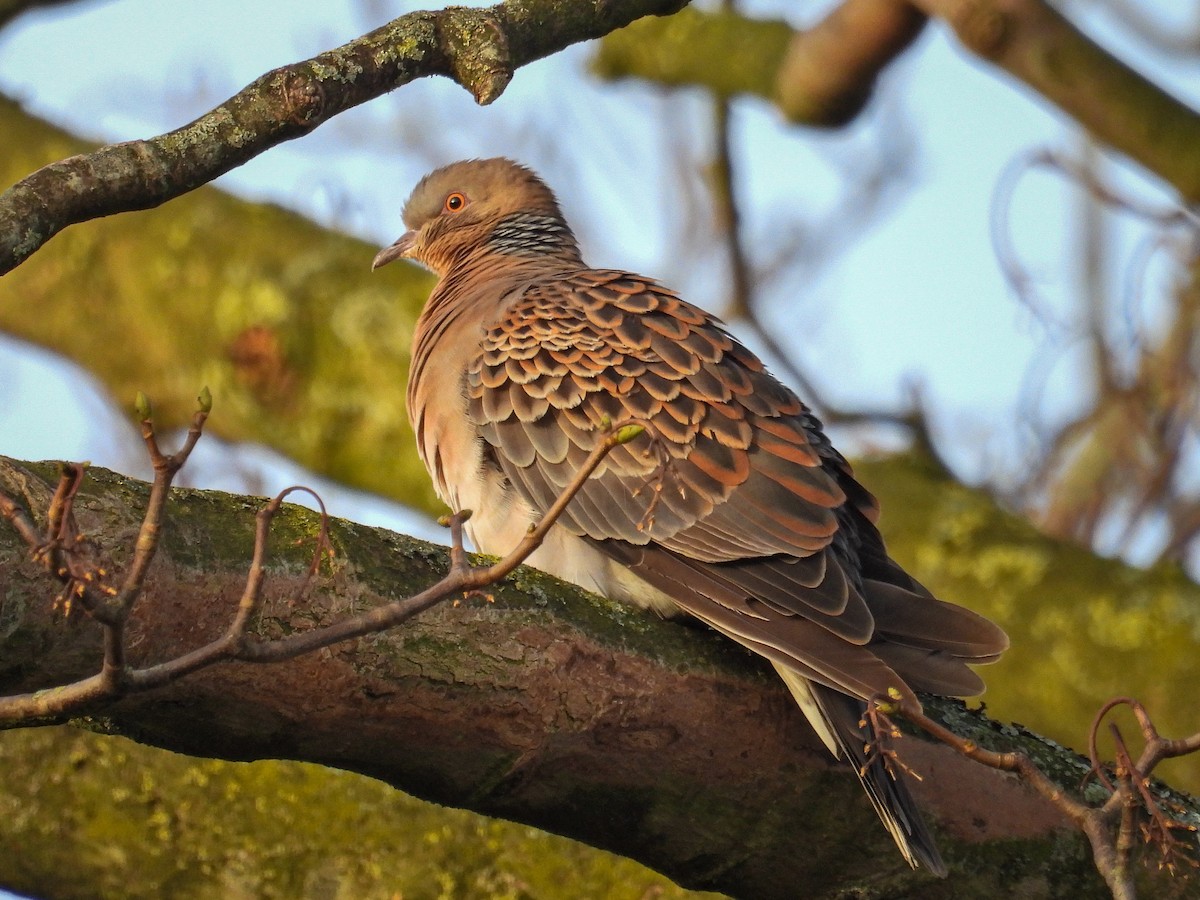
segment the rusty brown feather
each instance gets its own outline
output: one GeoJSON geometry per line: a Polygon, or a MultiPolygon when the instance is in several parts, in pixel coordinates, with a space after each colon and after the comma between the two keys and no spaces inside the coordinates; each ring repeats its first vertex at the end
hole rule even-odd
{"type": "Polygon", "coordinates": [[[889,558],[876,526],[877,504],[827,439],[814,415],[712,316],[650,280],[627,272],[587,268],[552,193],[532,172],[504,158],[459,162],[430,173],[416,188],[403,211],[408,232],[374,259],[376,267],[401,257],[418,260],[441,276],[416,327],[408,401],[420,451],[441,497],[453,508],[474,510],[467,528],[480,550],[498,555],[511,551],[572,478],[599,438],[604,422],[643,421],[653,436],[614,449],[564,512],[531,564],[610,597],[666,613],[688,613],[773,662],[827,747],[854,764],[873,804],[907,860],[944,875],[945,866],[905,784],[863,756],[870,737],[859,725],[866,699],[894,688],[916,704],[915,691],[964,696],[982,692],[983,682],[967,665],[994,661],[1008,645],[1003,630],[969,610],[936,599],[889,558]]]}

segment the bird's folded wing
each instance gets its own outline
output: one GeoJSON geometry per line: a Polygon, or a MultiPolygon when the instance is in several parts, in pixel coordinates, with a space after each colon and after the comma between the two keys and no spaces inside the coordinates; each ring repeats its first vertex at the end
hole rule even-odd
{"type": "Polygon", "coordinates": [[[632,421],[647,424],[649,434],[613,450],[568,506],[559,523],[625,564],[699,618],[761,653],[818,681],[863,697],[907,679],[914,688],[953,694],[975,694],[982,685],[962,662],[985,661],[999,653],[999,629],[970,612],[935,600],[887,557],[874,526],[875,499],[852,478],[849,467],[826,440],[812,414],[712,317],[652,283],[627,273],[585,270],[537,282],[489,329],[467,375],[468,412],[486,446],[484,455],[536,509],[546,510],[571,480],[610,424],[632,421]],[[879,613],[860,573],[882,584],[879,613]],[[921,607],[911,620],[906,605],[921,607]]]}
{"type": "MultiPolygon", "coordinates": [[[[717,561],[781,553],[805,556],[828,546],[838,526],[835,510],[847,499],[812,440],[810,412],[710,316],[650,282],[625,273],[588,270],[537,283],[485,333],[482,350],[468,370],[469,414],[506,476],[541,509],[547,507],[573,477],[599,439],[605,423],[643,422],[654,435],[613,450],[560,522],[576,533],[643,544],[655,541],[699,559],[717,561]]],[[[809,576],[815,586],[823,577],[818,563],[809,576]]]]}
{"type": "MultiPolygon", "coordinates": [[[[1008,644],[1002,632],[991,622],[964,608],[916,594],[908,594],[907,607],[913,623],[894,631],[891,609],[883,616],[869,616],[873,626],[865,635],[853,632],[843,617],[793,614],[751,599],[761,582],[787,583],[786,560],[777,557],[748,563],[699,563],[655,545],[639,547],[612,541],[597,545],[644,580],[675,599],[683,609],[757,653],[816,682],[865,699],[894,687],[915,703],[910,689],[952,696],[970,696],[983,691],[983,680],[967,666],[994,660],[997,642],[1008,644]],[[751,610],[751,616],[737,612],[743,604],[751,610]],[[746,580],[747,571],[755,571],[755,581],[746,580]]],[[[867,581],[863,590],[864,606],[874,613],[876,582],[867,581]]]]}

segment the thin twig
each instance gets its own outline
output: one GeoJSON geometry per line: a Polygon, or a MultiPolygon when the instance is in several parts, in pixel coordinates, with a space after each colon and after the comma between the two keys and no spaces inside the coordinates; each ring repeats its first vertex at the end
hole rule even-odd
{"type": "MultiPolygon", "coordinates": [[[[446,599],[490,585],[509,574],[539,547],[560,515],[611,450],[638,437],[647,429],[643,424],[609,424],[606,433],[556,501],[513,551],[494,565],[471,567],[463,548],[462,527],[471,511],[456,512],[447,519],[452,532],[451,569],[440,581],[420,593],[329,625],[274,641],[254,642],[248,636],[249,624],[260,604],[271,524],[289,493],[307,488],[291,487],[280,493],[257,515],[254,552],[243,593],[230,626],[216,640],[167,662],[141,669],[128,669],[124,656],[124,621],[143,588],[145,572],[158,547],[163,509],[157,498],[166,496],[171,478],[183,464],[199,436],[208,410],[203,402],[183,449],[169,457],[159,451],[148,412],[143,418],[143,434],[156,471],[155,488],[139,536],[139,548],[120,596],[122,614],[114,623],[102,622],[105,628],[105,659],[99,675],[39,692],[0,698],[0,726],[32,720],[58,720],[87,711],[126,695],[162,686],[213,664],[226,661],[279,662],[356,637],[393,627],[446,599]]],[[[322,503],[322,528],[317,540],[316,561],[326,546],[327,517],[322,503]]],[[[20,512],[5,513],[6,519],[21,520],[20,512]]],[[[16,506],[10,500],[0,508],[0,512],[16,506]]]]}
{"type": "Polygon", "coordinates": [[[736,181],[733,145],[733,105],[729,99],[721,97],[714,100],[714,133],[716,152],[712,167],[712,194],[718,223],[725,240],[731,284],[730,294],[726,315],[731,319],[751,319],[757,321],[753,293],[753,283],[750,265],[741,237],[741,215],[736,193],[736,181]]]}
{"type": "Polygon", "coordinates": [[[110,604],[113,613],[122,619],[127,616],[142,590],[147,573],[159,543],[164,511],[174,477],[184,465],[199,439],[211,407],[211,398],[206,389],[200,396],[200,406],[194,414],[184,444],[175,454],[166,455],[160,449],[148,405],[143,396],[139,395],[139,406],[144,413],[141,420],[141,434],[148,451],[155,475],[147,508],[135,545],[134,555],[122,587],[110,604]]]}
{"type": "MultiPolygon", "coordinates": [[[[896,711],[922,730],[976,762],[1003,771],[1015,773],[1085,833],[1090,843],[1096,867],[1116,900],[1134,900],[1136,893],[1129,855],[1135,845],[1135,822],[1142,809],[1150,815],[1151,825],[1140,832],[1146,842],[1162,847],[1166,866],[1174,870],[1174,853],[1182,853],[1184,845],[1173,837],[1173,830],[1197,831],[1195,827],[1169,818],[1148,789],[1149,774],[1161,759],[1200,751],[1200,733],[1178,740],[1161,739],[1148,713],[1138,701],[1121,696],[1106,703],[1095,717],[1088,740],[1093,771],[1111,793],[1106,803],[1094,808],[1072,797],[1053,781],[1023,752],[1000,752],[983,749],[974,742],[960,737],[905,701],[883,696],[870,699],[877,719],[886,720],[888,714],[896,711]],[[1147,746],[1135,764],[1115,728],[1118,752],[1116,785],[1105,773],[1096,748],[1096,734],[1106,715],[1119,705],[1129,705],[1137,718],[1147,746]]],[[[885,726],[879,725],[876,733],[887,734],[885,726]]]]}
{"type": "Polygon", "coordinates": [[[19,536],[27,545],[36,546],[40,538],[35,523],[16,501],[0,490],[0,516],[12,526],[19,536]]]}

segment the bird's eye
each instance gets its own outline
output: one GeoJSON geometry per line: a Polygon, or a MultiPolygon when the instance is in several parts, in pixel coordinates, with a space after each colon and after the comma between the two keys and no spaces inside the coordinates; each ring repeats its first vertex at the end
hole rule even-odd
{"type": "Polygon", "coordinates": [[[444,202],[444,210],[448,212],[457,212],[462,210],[467,204],[467,200],[464,194],[460,192],[453,192],[447,196],[444,202]]]}

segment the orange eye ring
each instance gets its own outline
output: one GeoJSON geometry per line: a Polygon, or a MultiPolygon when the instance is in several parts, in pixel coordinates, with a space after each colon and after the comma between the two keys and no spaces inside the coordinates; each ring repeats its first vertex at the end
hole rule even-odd
{"type": "Polygon", "coordinates": [[[456,213],[462,211],[468,203],[466,196],[460,192],[453,192],[446,196],[444,203],[444,211],[451,213],[456,213]]]}

